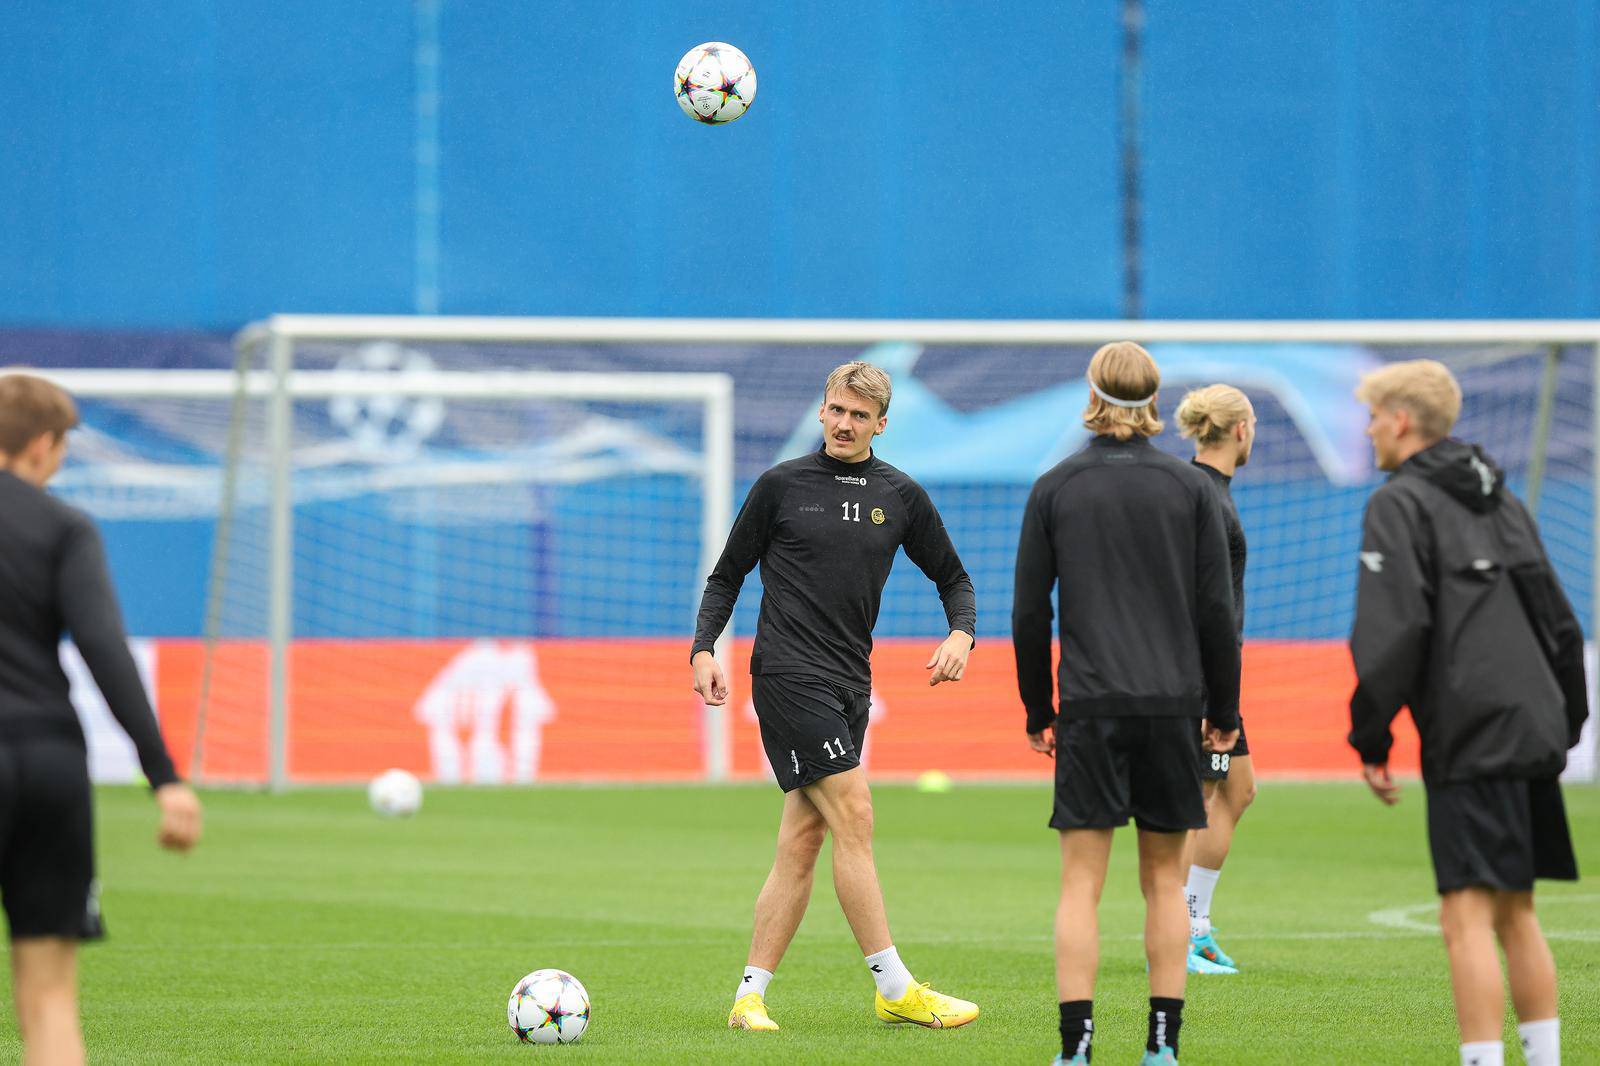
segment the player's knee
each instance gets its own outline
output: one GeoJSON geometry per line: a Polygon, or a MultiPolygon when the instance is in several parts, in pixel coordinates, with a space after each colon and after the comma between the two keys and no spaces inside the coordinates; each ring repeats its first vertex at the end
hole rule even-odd
{"type": "Polygon", "coordinates": [[[1441,900],[1439,915],[1440,926],[1447,948],[1462,943],[1481,925],[1487,925],[1491,915],[1483,913],[1482,908],[1472,905],[1476,902],[1470,898],[1466,891],[1446,894],[1441,900]]]}
{"type": "Polygon", "coordinates": [[[840,805],[837,822],[833,827],[836,846],[856,847],[870,846],[874,828],[874,816],[870,798],[863,796],[840,805]]]}
{"type": "Polygon", "coordinates": [[[815,860],[825,840],[827,832],[827,824],[819,817],[795,828],[786,838],[787,850],[796,858],[815,860]]]}
{"type": "Polygon", "coordinates": [[[1537,921],[1531,893],[1503,893],[1496,893],[1493,910],[1493,922],[1496,933],[1502,940],[1537,928],[1537,921]]]}
{"type": "Polygon", "coordinates": [[[1258,791],[1255,783],[1252,779],[1237,790],[1235,810],[1237,814],[1241,814],[1255,801],[1258,791]]]}
{"type": "Polygon", "coordinates": [[[1158,900],[1167,897],[1177,898],[1181,894],[1183,887],[1183,877],[1175,870],[1170,870],[1163,866],[1142,868],[1140,872],[1140,885],[1143,896],[1147,902],[1158,900]]]}

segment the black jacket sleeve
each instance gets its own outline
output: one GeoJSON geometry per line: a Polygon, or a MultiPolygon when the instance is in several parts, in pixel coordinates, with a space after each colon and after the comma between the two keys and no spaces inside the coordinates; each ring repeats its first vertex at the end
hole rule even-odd
{"type": "Polygon", "coordinates": [[[100,536],[86,519],[71,528],[61,550],[56,575],[58,598],[64,623],[112,713],[134,744],[143,772],[153,788],[179,780],[127,642],[100,536]]]}
{"type": "Polygon", "coordinates": [[[976,639],[975,595],[973,585],[956,551],[939,514],[925,490],[915,484],[909,500],[910,523],[903,545],[906,555],[937,587],[944,609],[949,630],[964,632],[976,639]]]}
{"type": "Polygon", "coordinates": [[[745,577],[759,562],[769,543],[782,499],[784,485],[779,476],[769,470],[753,485],[735,521],[719,560],[708,578],[699,609],[691,659],[701,651],[711,651],[729,621],[745,577]]]}
{"type": "Polygon", "coordinates": [[[1012,627],[1019,691],[1026,713],[1026,728],[1029,733],[1037,733],[1049,728],[1057,716],[1052,669],[1052,625],[1054,614],[1051,598],[1057,579],[1057,566],[1048,525],[1049,490],[1036,483],[1026,505],[1023,517],[1015,570],[1012,627]]]}
{"type": "Polygon", "coordinates": [[[1239,728],[1239,705],[1241,661],[1231,566],[1223,510],[1216,493],[1208,490],[1199,494],[1196,527],[1196,616],[1201,663],[1207,694],[1207,720],[1211,726],[1225,731],[1239,728]]]}
{"type": "Polygon", "coordinates": [[[1391,723],[1402,707],[1410,702],[1416,680],[1425,666],[1432,629],[1433,570],[1431,550],[1417,525],[1424,519],[1397,493],[1380,488],[1369,500],[1364,518],[1355,617],[1350,643],[1359,686],[1351,699],[1350,743],[1368,765],[1385,765],[1392,743],[1391,723]]]}

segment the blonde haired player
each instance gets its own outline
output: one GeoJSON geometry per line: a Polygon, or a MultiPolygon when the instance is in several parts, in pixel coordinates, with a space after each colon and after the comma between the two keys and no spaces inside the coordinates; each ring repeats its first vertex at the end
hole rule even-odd
{"type": "Polygon", "coordinates": [[[1228,753],[1237,739],[1239,656],[1222,508],[1207,475],[1149,443],[1163,426],[1155,408],[1161,373],[1147,351],[1124,341],[1099,349],[1087,369],[1091,398],[1083,422],[1095,435],[1088,445],[1038,478],[1025,508],[1018,548],[1013,603],[1013,643],[1030,747],[1056,759],[1053,827],[1060,832],[1061,886],[1055,925],[1061,1052],[1057,1061],[1075,1066],[1090,1062],[1094,1037],[1093,996],[1099,959],[1097,907],[1105,882],[1114,828],[1136,823],[1150,993],[1144,1066],[1175,1066],[1179,1051],[1189,939],[1187,916],[1179,897],[1188,832],[1206,825],[1196,737],[1204,731],[1214,752],[1228,753]],[[1052,679],[1052,591],[1060,587],[1060,667],[1052,679]]]}
{"type": "Polygon", "coordinates": [[[974,590],[935,508],[921,485],[874,455],[871,442],[886,429],[892,384],[884,370],[860,361],[843,364],[828,376],[818,418],[823,427],[822,449],[771,468],[753,485],[704,590],[691,655],[695,689],[709,705],[728,700],[728,683],[713,653],[748,571],[760,564],[764,589],[751,661],[752,691],[764,749],[784,795],[776,858],[756,904],[751,946],[728,1021],[730,1028],[776,1031],[764,994],[805,913],[820,845],[831,832],[834,888],[876,987],[874,1011],[884,1022],[952,1029],[976,1019],[979,1007],[916,982],[893,944],[872,853],[873,809],[861,755],[870,713],[872,625],[898,548],[937,585],[950,631],[926,663],[930,685],[961,680],[974,641],[974,590]]]}
{"type": "Polygon", "coordinates": [[[1394,805],[1401,791],[1388,770],[1392,719],[1408,705],[1420,737],[1428,833],[1465,1066],[1502,1066],[1505,995],[1496,943],[1502,949],[1525,1060],[1531,1066],[1558,1066],[1560,1057],[1555,964],[1534,910],[1535,879],[1577,880],[1578,873],[1558,777],[1588,715],[1582,632],[1526,509],[1505,487],[1503,474],[1480,447],[1448,437],[1462,406],[1461,389],[1447,368],[1434,360],[1413,360],[1388,365],[1363,378],[1355,396],[1370,407],[1369,431],[1377,467],[1391,475],[1369,498],[1364,518],[1351,649],[1359,685],[1351,701],[1351,743],[1361,757],[1365,779],[1382,803],[1394,805]]]}
{"type": "MultiPolygon", "coordinates": [[[[1192,860],[1188,870],[1185,894],[1190,917],[1191,941],[1188,969],[1192,973],[1237,973],[1237,964],[1218,945],[1209,921],[1212,899],[1240,817],[1256,796],[1255,776],[1242,719],[1238,740],[1231,753],[1213,752],[1202,746],[1200,755],[1207,810],[1207,826],[1191,834],[1192,860]]],[[[1235,472],[1249,461],[1255,438],[1257,418],[1250,400],[1240,389],[1224,384],[1215,384],[1189,392],[1179,405],[1175,416],[1182,436],[1195,442],[1194,465],[1209,477],[1222,506],[1231,564],[1235,622],[1241,646],[1244,622],[1244,580],[1247,552],[1246,538],[1230,488],[1235,472]]]]}

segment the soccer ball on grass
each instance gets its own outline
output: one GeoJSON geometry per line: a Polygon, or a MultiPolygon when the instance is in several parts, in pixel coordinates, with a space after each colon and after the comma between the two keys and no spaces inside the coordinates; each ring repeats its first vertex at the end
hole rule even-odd
{"type": "Polygon", "coordinates": [[[522,978],[513,989],[508,1004],[508,1022],[513,1031],[522,1042],[541,1044],[568,1044],[576,1042],[586,1030],[590,1019],[590,1001],[586,989],[574,976],[560,969],[539,969],[522,978]]]}
{"type": "Polygon", "coordinates": [[[369,802],[374,812],[389,817],[404,817],[416,814],[422,803],[422,786],[417,777],[407,771],[399,769],[389,769],[371,781],[368,792],[369,802]]]}

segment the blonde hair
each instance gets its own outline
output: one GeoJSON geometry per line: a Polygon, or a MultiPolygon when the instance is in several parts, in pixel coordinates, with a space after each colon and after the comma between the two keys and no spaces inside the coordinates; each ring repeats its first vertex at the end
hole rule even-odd
{"type": "Polygon", "coordinates": [[[1249,400],[1243,392],[1232,386],[1224,384],[1215,384],[1188,392],[1175,412],[1181,436],[1193,439],[1201,447],[1218,444],[1230,437],[1236,427],[1250,417],[1252,409],[1249,400]]]}
{"type": "Polygon", "coordinates": [[[1083,425],[1097,435],[1105,435],[1125,441],[1135,436],[1151,437],[1160,433],[1164,427],[1156,407],[1155,396],[1160,384],[1159,368],[1146,350],[1133,342],[1112,342],[1100,348],[1091,359],[1086,376],[1091,386],[1090,400],[1083,413],[1083,425]],[[1106,401],[1100,394],[1121,400],[1134,401],[1149,398],[1151,402],[1136,408],[1122,407],[1106,401]]]}
{"type": "Polygon", "coordinates": [[[1418,359],[1392,363],[1369,373],[1362,378],[1355,392],[1357,400],[1374,407],[1405,410],[1415,418],[1421,435],[1431,439],[1441,439],[1449,434],[1459,416],[1462,404],[1462,392],[1456,379],[1445,365],[1435,360],[1418,359]]]}
{"type": "Polygon", "coordinates": [[[830,373],[825,384],[825,397],[838,390],[848,390],[878,405],[880,418],[887,414],[892,394],[892,387],[889,375],[881,369],[865,361],[852,361],[839,366],[830,373]]]}
{"type": "Polygon", "coordinates": [[[14,372],[0,374],[0,454],[11,456],[19,455],[34,439],[48,433],[58,440],[69,430],[78,425],[79,417],[75,403],[67,392],[56,384],[35,375],[14,372]]]}

